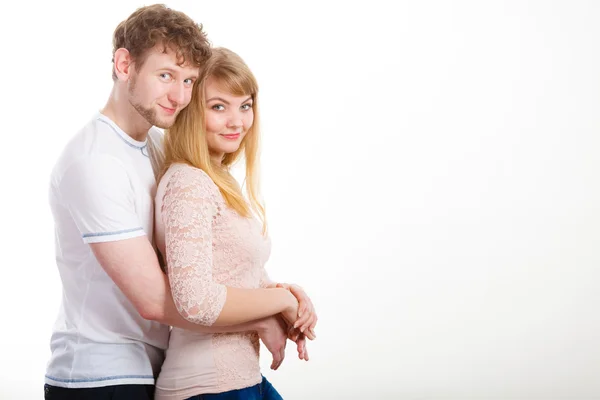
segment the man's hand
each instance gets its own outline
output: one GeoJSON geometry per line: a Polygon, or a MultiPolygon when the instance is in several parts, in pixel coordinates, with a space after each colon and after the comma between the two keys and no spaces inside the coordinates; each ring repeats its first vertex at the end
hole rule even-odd
{"type": "Polygon", "coordinates": [[[288,336],[288,324],[278,315],[264,318],[257,330],[257,331],[260,338],[273,357],[273,360],[270,369],[277,370],[283,361],[285,354],[285,349],[288,336]]]}
{"type": "Polygon", "coordinates": [[[311,340],[315,340],[316,336],[314,330],[318,319],[313,305],[311,300],[300,286],[294,284],[278,283],[276,287],[288,289],[296,298],[298,301],[298,317],[293,326],[294,328],[298,328],[301,334],[302,333],[311,340]]]}
{"type": "Polygon", "coordinates": [[[288,338],[296,343],[297,347],[298,355],[299,359],[307,361],[309,360],[307,351],[306,346],[306,336],[297,329],[290,327],[288,334],[288,338]]]}

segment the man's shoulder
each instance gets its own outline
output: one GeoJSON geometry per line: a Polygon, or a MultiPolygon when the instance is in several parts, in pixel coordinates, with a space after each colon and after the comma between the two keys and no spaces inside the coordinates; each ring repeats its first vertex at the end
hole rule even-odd
{"type": "Polygon", "coordinates": [[[61,157],[76,158],[85,154],[89,154],[92,149],[98,146],[99,142],[98,139],[104,135],[105,131],[110,131],[110,127],[103,123],[96,113],[84,125],[79,128],[76,132],[67,142],[62,150],[61,157]]]}
{"type": "Polygon", "coordinates": [[[60,177],[70,166],[84,159],[91,154],[91,150],[94,146],[94,137],[98,127],[96,118],[92,117],[69,138],[58,155],[52,170],[52,176],[56,178],[60,177]]]}

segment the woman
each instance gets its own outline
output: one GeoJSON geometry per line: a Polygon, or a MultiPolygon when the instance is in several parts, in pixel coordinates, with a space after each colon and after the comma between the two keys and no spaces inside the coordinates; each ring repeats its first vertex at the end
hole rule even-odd
{"type": "Polygon", "coordinates": [[[221,331],[231,333],[213,333],[223,327],[240,324],[281,313],[287,322],[302,330],[308,337],[313,338],[316,319],[312,307],[301,311],[298,320],[298,300],[287,287],[270,282],[264,267],[270,252],[270,243],[266,233],[265,210],[259,199],[257,172],[259,136],[257,102],[258,87],[254,76],[238,55],[226,49],[214,49],[213,54],[203,70],[191,102],[165,136],[165,170],[158,187],[156,197],[156,231],[158,248],[165,258],[174,301],[181,315],[188,320],[212,328],[205,334],[173,328],[165,360],[156,385],[156,399],[205,399],[234,398],[281,399],[279,395],[259,372],[259,338],[255,332],[232,332],[226,328],[221,331]],[[228,170],[243,154],[246,165],[246,197],[228,170]]]}

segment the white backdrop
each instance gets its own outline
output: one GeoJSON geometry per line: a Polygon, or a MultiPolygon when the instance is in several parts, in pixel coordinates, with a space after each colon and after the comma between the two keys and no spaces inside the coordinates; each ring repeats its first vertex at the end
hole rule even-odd
{"type": "MultiPolygon", "coordinates": [[[[302,284],[313,298],[320,316],[316,341],[309,343],[310,362],[299,362],[291,345],[281,370],[270,372],[267,352],[262,361],[264,373],[287,399],[600,399],[600,75],[600,1],[406,1],[331,2],[195,1],[167,2],[203,24],[213,44],[237,51],[253,69],[260,83],[263,124],[263,184],[274,248],[268,267],[274,279],[302,284]]],[[[0,156],[3,266],[0,295],[2,307],[0,399],[41,399],[51,329],[58,310],[61,288],[54,261],[53,228],[47,197],[49,172],[64,143],[105,103],[111,87],[111,37],[116,24],[145,2],[123,0],[116,2],[13,2],[2,7],[2,96],[3,148],[0,156]]]]}

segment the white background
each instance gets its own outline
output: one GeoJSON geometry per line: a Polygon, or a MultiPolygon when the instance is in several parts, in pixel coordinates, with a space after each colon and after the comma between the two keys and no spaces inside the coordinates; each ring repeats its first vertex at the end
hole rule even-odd
{"type": "MultiPolygon", "coordinates": [[[[410,1],[320,2],[204,1],[167,2],[203,24],[213,44],[237,51],[253,69],[260,83],[263,124],[263,184],[274,247],[268,268],[275,279],[302,284],[313,298],[320,317],[316,341],[309,343],[310,362],[298,361],[291,345],[282,369],[272,373],[266,352],[262,370],[287,399],[600,399],[600,1],[410,1]]],[[[2,7],[1,117],[3,134],[0,162],[2,241],[0,399],[40,399],[52,325],[58,310],[61,287],[54,261],[53,228],[47,197],[50,170],[63,145],[107,100],[111,85],[111,38],[115,26],[143,3],[123,0],[116,2],[13,2],[2,7]]]]}

